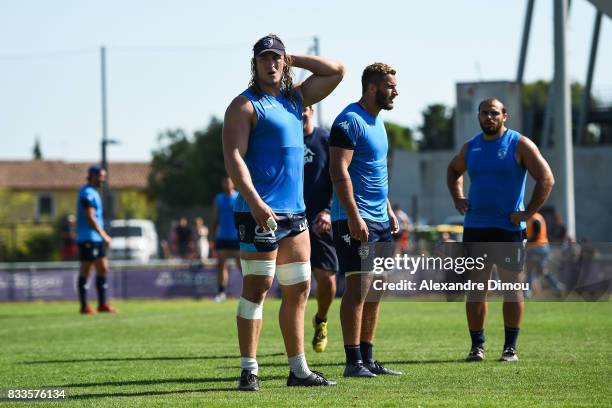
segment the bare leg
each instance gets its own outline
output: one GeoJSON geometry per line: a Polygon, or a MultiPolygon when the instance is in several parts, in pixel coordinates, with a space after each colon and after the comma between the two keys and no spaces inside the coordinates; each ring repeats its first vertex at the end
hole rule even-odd
{"type": "Polygon", "coordinates": [[[317,310],[317,315],[319,319],[326,320],[328,312],[336,292],[336,283],[335,272],[331,271],[327,271],[319,268],[314,268],[313,273],[317,282],[317,291],[316,296],[318,309],[317,310]]]}
{"type": "MultiPolygon", "coordinates": [[[[304,316],[306,303],[310,288],[310,280],[292,285],[281,285],[282,297],[281,307],[279,311],[279,322],[285,345],[286,351],[289,358],[304,353],[304,316]]],[[[277,259],[277,265],[283,265],[298,262],[309,262],[310,256],[310,246],[309,235],[304,232],[300,234],[292,237],[287,237],[280,242],[277,259]]]]}
{"type": "Polygon", "coordinates": [[[347,345],[358,345],[360,342],[363,311],[365,299],[373,277],[369,274],[357,273],[346,276],[346,288],[341,302],[340,313],[344,344],[347,345]]]}

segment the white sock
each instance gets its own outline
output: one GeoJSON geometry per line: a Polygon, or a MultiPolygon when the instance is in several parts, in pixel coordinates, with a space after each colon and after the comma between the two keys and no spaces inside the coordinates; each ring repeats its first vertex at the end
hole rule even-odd
{"type": "Polygon", "coordinates": [[[302,379],[308,377],[312,373],[308,366],[307,362],[303,353],[296,356],[288,358],[288,362],[291,370],[295,376],[302,379]]]}
{"type": "Polygon", "coordinates": [[[249,371],[256,375],[258,375],[258,364],[256,359],[251,357],[241,357],[240,362],[241,369],[244,369],[249,371]]]}

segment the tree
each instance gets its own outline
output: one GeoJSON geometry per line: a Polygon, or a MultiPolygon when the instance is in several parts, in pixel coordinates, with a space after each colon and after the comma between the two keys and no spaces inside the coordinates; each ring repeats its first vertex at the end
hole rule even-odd
{"type": "MultiPolygon", "coordinates": [[[[539,146],[543,136],[546,107],[549,98],[548,94],[550,90],[551,85],[550,81],[539,80],[531,83],[525,83],[522,88],[521,101],[523,113],[523,131],[539,146]]],[[[584,88],[579,82],[572,82],[570,87],[571,93],[571,107],[573,120],[577,120],[584,88]]],[[[591,96],[590,107],[596,107],[600,102],[591,96]]],[[[590,133],[585,136],[587,141],[594,139],[590,133]]],[[[572,124],[576,127],[576,122],[572,124]]]]}
{"type": "Polygon", "coordinates": [[[417,150],[417,145],[413,137],[413,133],[412,129],[390,122],[385,122],[385,128],[387,132],[389,143],[389,154],[392,154],[393,149],[407,150],[412,151],[417,150]]]}
{"type": "Polygon", "coordinates": [[[151,172],[149,176],[147,191],[150,197],[159,201],[171,210],[180,211],[196,206],[209,206],[215,195],[220,189],[220,182],[225,173],[222,148],[222,122],[216,118],[212,118],[207,128],[195,132],[191,140],[182,129],[169,130],[159,136],[162,147],[153,153],[151,172]]]}
{"type": "Polygon", "coordinates": [[[41,150],[40,143],[38,136],[35,139],[35,144],[33,148],[33,160],[42,160],[42,154],[41,150]]]}
{"type": "Polygon", "coordinates": [[[423,125],[418,129],[422,132],[421,150],[444,150],[453,148],[453,128],[454,110],[440,103],[428,105],[423,112],[423,125]]]}

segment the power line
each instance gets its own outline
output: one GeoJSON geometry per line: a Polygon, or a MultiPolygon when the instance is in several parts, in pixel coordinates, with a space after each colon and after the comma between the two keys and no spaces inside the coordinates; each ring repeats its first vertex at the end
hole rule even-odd
{"type": "Polygon", "coordinates": [[[18,60],[37,59],[58,58],[69,57],[86,54],[93,53],[97,51],[94,47],[90,49],[86,49],[66,50],[55,51],[40,53],[22,53],[4,54],[0,54],[0,60],[18,60]]]}
{"type": "MultiPolygon", "coordinates": [[[[157,45],[144,46],[136,45],[132,45],[106,46],[107,51],[118,52],[196,52],[206,50],[225,49],[230,48],[253,47],[253,42],[242,42],[238,43],[216,43],[197,45],[169,45],[165,46],[157,45]]],[[[84,48],[86,49],[63,50],[35,53],[0,53],[0,60],[17,60],[40,59],[69,57],[98,52],[98,48],[84,48]]],[[[311,41],[311,37],[294,37],[286,39],[286,42],[294,42],[311,41]]]]}

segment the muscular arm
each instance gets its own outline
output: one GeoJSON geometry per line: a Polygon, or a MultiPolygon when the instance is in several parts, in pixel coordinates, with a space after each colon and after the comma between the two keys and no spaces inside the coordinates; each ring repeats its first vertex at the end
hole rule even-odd
{"type": "Polygon", "coordinates": [[[330,149],[330,167],[329,167],[331,179],[338,198],[348,217],[353,218],[359,216],[358,208],[354,199],[352,183],[348,169],[353,157],[353,150],[350,150],[332,146],[330,149]]]}
{"type": "Polygon", "coordinates": [[[254,110],[248,98],[241,96],[237,96],[232,102],[227,109],[225,114],[224,121],[222,138],[225,167],[229,175],[236,187],[251,209],[254,218],[258,225],[268,230],[266,220],[270,217],[277,219],[276,215],[272,211],[261,198],[254,187],[249,171],[244,159],[248,146],[250,131],[255,123],[255,115],[254,110]]]}
{"type": "Polygon", "coordinates": [[[96,209],[92,206],[87,206],[85,213],[85,219],[88,225],[94,230],[102,237],[105,242],[110,243],[111,239],[109,235],[101,228],[97,221],[96,216],[96,209]]]}
{"type": "Polygon", "coordinates": [[[293,66],[305,69],[313,73],[303,83],[296,85],[296,90],[301,93],[303,101],[303,106],[307,106],[312,105],[322,100],[332,92],[340,82],[344,75],[344,66],[337,62],[317,56],[303,55],[291,55],[293,66]]]}
{"type": "Polygon", "coordinates": [[[467,144],[464,144],[459,152],[451,161],[447,169],[447,185],[456,208],[461,214],[465,214],[468,208],[468,203],[464,195],[463,188],[463,175],[467,169],[465,159],[467,148],[467,144]]]}
{"type": "Polygon", "coordinates": [[[399,223],[396,215],[394,212],[391,204],[389,199],[388,197],[386,201],[387,205],[387,210],[389,217],[391,233],[395,234],[399,232],[399,223]]]}
{"type": "Polygon", "coordinates": [[[517,145],[516,153],[518,162],[524,166],[536,182],[531,199],[525,210],[526,218],[529,218],[538,211],[548,198],[551,192],[555,182],[553,174],[548,163],[543,157],[535,144],[525,136],[521,136],[517,145]]]}
{"type": "Polygon", "coordinates": [[[332,146],[330,149],[330,174],[333,185],[339,200],[347,215],[348,219],[347,221],[350,234],[352,238],[367,243],[369,234],[367,225],[360,215],[354,196],[353,187],[348,168],[352,160],[353,154],[353,150],[332,146]]]}

